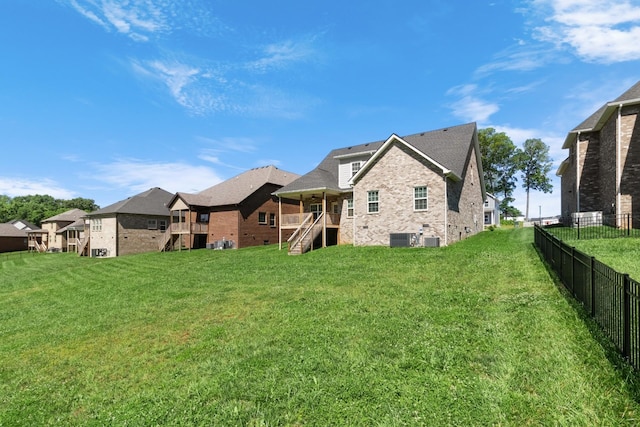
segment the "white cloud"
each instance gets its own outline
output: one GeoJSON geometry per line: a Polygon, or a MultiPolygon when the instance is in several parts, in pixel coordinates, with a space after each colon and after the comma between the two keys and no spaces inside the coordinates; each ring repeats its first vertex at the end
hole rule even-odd
{"type": "Polygon", "coordinates": [[[203,153],[216,153],[232,151],[247,153],[255,152],[259,147],[253,139],[244,137],[232,137],[212,138],[201,136],[194,137],[199,141],[216,147],[217,148],[203,150],[203,153]]]}
{"type": "Polygon", "coordinates": [[[279,69],[284,68],[293,63],[304,61],[313,56],[314,51],[309,41],[296,41],[288,40],[283,42],[271,44],[264,47],[261,58],[247,64],[248,69],[259,72],[265,72],[274,69],[279,69]]]}
{"type": "Polygon", "coordinates": [[[55,198],[64,199],[71,199],[77,197],[76,193],[70,190],[63,188],[60,184],[53,180],[46,178],[37,180],[18,178],[0,177],[0,194],[6,195],[10,197],[33,195],[49,195],[55,198]]]}
{"type": "Polygon", "coordinates": [[[539,40],[552,43],[561,48],[567,46],[573,50],[575,54],[585,61],[603,63],[613,63],[640,59],[640,5],[627,0],[538,0],[533,2],[534,7],[546,15],[544,24],[535,27],[535,37],[539,40]]]}
{"type": "Polygon", "coordinates": [[[447,95],[459,97],[459,99],[448,106],[452,109],[453,115],[465,121],[475,121],[481,123],[486,122],[490,116],[499,111],[499,106],[495,103],[486,101],[479,96],[479,91],[477,85],[469,84],[452,88],[447,91],[447,95]]]}
{"type": "Polygon", "coordinates": [[[91,180],[107,186],[120,188],[136,194],[154,187],[160,187],[170,192],[195,192],[205,189],[222,181],[218,174],[209,167],[201,166],[196,166],[181,162],[160,162],[156,163],[134,159],[124,159],[110,163],[94,165],[95,173],[83,177],[84,180],[91,180]]]}

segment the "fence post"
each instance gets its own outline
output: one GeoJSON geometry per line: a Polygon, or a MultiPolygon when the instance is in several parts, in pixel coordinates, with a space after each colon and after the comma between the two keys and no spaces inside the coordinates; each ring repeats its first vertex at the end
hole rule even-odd
{"type": "Polygon", "coordinates": [[[577,238],[579,241],[580,237],[580,217],[578,217],[577,220],[577,238]]]}
{"type": "Polygon", "coordinates": [[[575,254],[574,256],[575,246],[574,248],[572,245],[570,254],[571,256],[570,263],[571,261],[571,267],[570,272],[571,276],[570,280],[571,284],[571,290],[574,297],[576,296],[575,287],[575,282],[574,278],[575,274],[575,254]]]}
{"type": "Polygon", "coordinates": [[[623,274],[624,282],[624,292],[623,299],[624,303],[623,314],[624,329],[623,342],[623,356],[628,359],[630,355],[631,339],[631,310],[630,285],[629,274],[623,274]]]}
{"type": "Polygon", "coordinates": [[[630,236],[630,215],[629,213],[625,216],[627,216],[627,236],[630,236]]]}
{"type": "Polygon", "coordinates": [[[595,317],[596,313],[596,309],[595,300],[596,296],[595,287],[595,257],[591,256],[590,259],[590,278],[591,290],[590,288],[591,294],[591,313],[592,317],[595,317]]]}

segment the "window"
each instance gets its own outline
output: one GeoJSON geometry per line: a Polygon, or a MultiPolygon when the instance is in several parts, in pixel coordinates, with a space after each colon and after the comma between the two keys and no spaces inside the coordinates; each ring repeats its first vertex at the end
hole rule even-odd
{"type": "Polygon", "coordinates": [[[372,191],[368,191],[368,213],[375,213],[379,212],[379,192],[378,190],[374,190],[372,191]]]}
{"type": "Polygon", "coordinates": [[[347,200],[347,217],[353,217],[354,215],[354,205],[353,198],[351,198],[347,200]]]}
{"type": "Polygon", "coordinates": [[[485,208],[486,207],[489,207],[489,202],[487,199],[484,203],[485,208]]]}
{"type": "Polygon", "coordinates": [[[209,213],[200,213],[199,218],[199,222],[204,223],[208,223],[209,221],[209,213]]]}
{"type": "Polygon", "coordinates": [[[269,216],[269,223],[270,227],[276,227],[276,217],[275,213],[270,213],[269,216]]]}
{"type": "Polygon", "coordinates": [[[158,228],[157,225],[157,219],[149,219],[148,222],[148,229],[151,230],[155,230],[158,228]]]}
{"type": "Polygon", "coordinates": [[[361,162],[359,161],[355,162],[352,162],[351,165],[351,175],[352,177],[360,170],[361,166],[361,162]]]}
{"type": "Polygon", "coordinates": [[[428,206],[428,191],[426,186],[419,186],[414,188],[414,210],[418,211],[419,210],[427,210],[428,206]]]}
{"type": "Polygon", "coordinates": [[[258,215],[258,223],[261,224],[267,224],[267,219],[266,212],[259,212],[258,215]]]}
{"type": "Polygon", "coordinates": [[[159,227],[161,231],[165,231],[167,228],[167,220],[160,220],[159,225],[159,227]]]}
{"type": "Polygon", "coordinates": [[[322,212],[322,204],[317,204],[314,203],[310,204],[310,210],[313,214],[314,220],[318,218],[318,217],[322,212]]]}
{"type": "Polygon", "coordinates": [[[96,219],[92,219],[91,222],[91,231],[102,231],[102,223],[100,218],[96,219]]]}

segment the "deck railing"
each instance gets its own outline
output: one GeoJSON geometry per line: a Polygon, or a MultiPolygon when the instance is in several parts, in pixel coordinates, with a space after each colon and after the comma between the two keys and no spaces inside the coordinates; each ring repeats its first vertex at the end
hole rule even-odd
{"type": "MultiPolygon", "coordinates": [[[[311,213],[309,212],[303,212],[305,213],[287,214],[282,214],[281,219],[281,227],[299,227],[306,219],[311,213]]],[[[335,214],[327,214],[326,218],[327,220],[327,225],[334,226],[340,226],[340,214],[335,214]]]]}
{"type": "Polygon", "coordinates": [[[187,222],[182,222],[178,223],[170,223],[170,229],[171,233],[178,234],[185,233],[206,234],[208,231],[208,224],[195,222],[191,223],[187,222]]]}

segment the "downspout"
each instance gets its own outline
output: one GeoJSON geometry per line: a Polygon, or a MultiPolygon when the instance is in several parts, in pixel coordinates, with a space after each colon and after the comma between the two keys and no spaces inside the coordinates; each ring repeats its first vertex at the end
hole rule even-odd
{"type": "Polygon", "coordinates": [[[448,198],[447,185],[447,181],[446,174],[443,178],[444,188],[444,246],[448,246],[448,198]]]}
{"type": "Polygon", "coordinates": [[[580,157],[579,152],[580,154],[579,146],[580,148],[580,136],[581,132],[578,131],[576,143],[576,172],[576,212],[580,212],[580,163],[579,161],[580,157]]]}
{"type": "Polygon", "coordinates": [[[621,116],[622,104],[620,104],[618,108],[616,136],[616,212],[619,216],[621,213],[621,190],[620,186],[621,176],[620,170],[622,161],[621,156],[621,116]]]}
{"type": "Polygon", "coordinates": [[[282,250],[282,232],[281,228],[282,212],[281,198],[282,197],[278,196],[278,238],[279,250],[282,250]]]}

